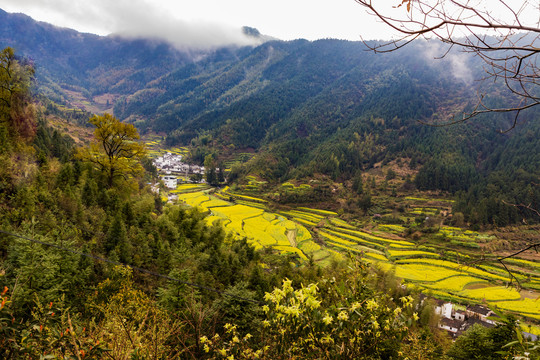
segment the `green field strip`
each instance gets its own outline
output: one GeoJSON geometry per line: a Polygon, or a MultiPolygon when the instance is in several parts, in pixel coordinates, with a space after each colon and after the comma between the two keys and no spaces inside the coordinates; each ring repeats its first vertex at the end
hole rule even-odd
{"type": "Polygon", "coordinates": [[[351,242],[343,239],[334,237],[335,238],[329,239],[328,240],[329,242],[336,243],[340,244],[344,246],[354,246],[355,249],[360,250],[367,253],[374,253],[383,256],[387,262],[388,260],[383,251],[378,250],[365,246],[362,245],[355,242],[351,242]]]}
{"type": "Polygon", "coordinates": [[[351,225],[345,221],[341,219],[337,218],[330,218],[329,220],[331,224],[332,224],[338,227],[352,229],[352,230],[356,230],[357,229],[355,226],[351,225]]]}
{"type": "MultiPolygon", "coordinates": [[[[505,277],[503,276],[508,276],[508,272],[502,266],[500,267],[488,265],[485,265],[481,264],[483,265],[478,265],[479,268],[491,273],[493,273],[505,277]]],[[[522,274],[520,270],[514,270],[515,271],[512,271],[513,275],[520,281],[524,281],[528,279],[526,275],[522,274]]]]}
{"type": "Polygon", "coordinates": [[[522,282],[521,284],[524,288],[529,289],[535,290],[540,292],[540,283],[534,283],[526,282],[522,282]]]}
{"type": "Polygon", "coordinates": [[[340,240],[338,239],[349,241],[349,240],[355,243],[358,243],[366,245],[370,248],[380,249],[384,250],[386,247],[378,243],[373,243],[363,239],[359,238],[347,234],[337,233],[336,231],[335,235],[327,232],[321,231],[317,232],[322,236],[332,241],[340,242],[340,240]]]}
{"type": "Polygon", "coordinates": [[[412,246],[416,245],[414,243],[402,240],[395,240],[381,237],[372,235],[368,233],[361,231],[342,228],[338,228],[331,226],[328,227],[333,230],[327,230],[334,233],[337,232],[345,234],[351,235],[362,238],[369,241],[375,241],[379,243],[390,244],[394,244],[406,247],[412,246]]]}
{"type": "Polygon", "coordinates": [[[318,262],[328,258],[331,256],[330,252],[326,249],[322,249],[321,247],[321,249],[314,252],[309,255],[312,256],[314,261],[318,262]]]}
{"type": "Polygon", "coordinates": [[[179,194],[179,199],[187,199],[196,197],[202,195],[204,195],[204,193],[200,191],[195,191],[197,192],[191,192],[187,193],[179,194]]]}
{"type": "Polygon", "coordinates": [[[356,245],[356,247],[354,247],[348,246],[343,244],[330,241],[327,242],[328,246],[332,246],[341,250],[351,251],[352,252],[361,254],[364,256],[370,257],[375,260],[380,261],[386,261],[387,263],[388,259],[385,256],[379,253],[376,253],[371,249],[356,245]]]}
{"type": "Polygon", "coordinates": [[[471,299],[464,298],[456,295],[450,294],[446,292],[438,290],[426,288],[419,284],[418,288],[423,289],[424,289],[423,293],[427,294],[432,297],[439,299],[456,303],[470,303],[471,299]]]}
{"type": "Polygon", "coordinates": [[[300,219],[300,220],[309,222],[315,225],[319,223],[320,221],[320,220],[308,217],[298,215],[298,214],[290,212],[280,212],[281,215],[292,219],[300,219]]]}
{"type": "Polygon", "coordinates": [[[262,216],[263,216],[264,219],[270,222],[272,222],[272,220],[276,219],[276,215],[272,213],[266,212],[264,212],[262,216]]]}
{"type": "Polygon", "coordinates": [[[224,190],[223,192],[235,198],[239,198],[244,201],[252,202],[257,203],[267,203],[268,201],[264,199],[252,197],[247,195],[243,195],[230,192],[224,190]]]}
{"type": "Polygon", "coordinates": [[[289,240],[286,234],[287,229],[277,224],[276,225],[272,224],[265,230],[270,234],[270,235],[278,241],[278,243],[289,243],[289,240]]]}
{"type": "Polygon", "coordinates": [[[436,211],[420,209],[415,209],[408,211],[409,214],[422,215],[436,215],[437,212],[436,211]]]}
{"type": "Polygon", "coordinates": [[[400,250],[388,249],[387,251],[391,258],[413,257],[421,257],[425,256],[432,257],[440,257],[440,255],[436,253],[434,253],[418,250],[400,250]]]}
{"type": "Polygon", "coordinates": [[[222,194],[222,193],[217,192],[212,195],[223,200],[228,201],[230,200],[230,197],[222,194]]]}
{"type": "Polygon", "coordinates": [[[327,241],[327,245],[350,251],[357,253],[364,253],[364,251],[360,249],[354,248],[350,246],[340,243],[329,241],[327,241]]]}
{"type": "Polygon", "coordinates": [[[311,208],[303,207],[298,207],[297,209],[305,211],[311,213],[313,213],[325,216],[337,216],[338,214],[336,212],[325,210],[311,208]]]}
{"type": "Polygon", "coordinates": [[[518,266],[536,270],[540,271],[540,260],[537,262],[522,259],[514,258],[510,258],[504,260],[505,263],[512,264],[518,266]]]}
{"type": "Polygon", "coordinates": [[[291,210],[288,212],[295,216],[303,217],[314,221],[319,221],[325,218],[327,218],[323,215],[317,214],[303,211],[295,209],[296,210],[291,210]]]}
{"type": "Polygon", "coordinates": [[[410,245],[403,245],[401,242],[391,241],[388,242],[382,241],[373,242],[369,237],[365,236],[357,236],[350,233],[353,231],[349,231],[345,229],[341,229],[337,230],[327,228],[324,230],[336,236],[353,240],[354,241],[365,243],[381,249],[386,249],[387,246],[393,244],[397,247],[407,247],[410,245]]]}
{"type": "Polygon", "coordinates": [[[231,206],[231,203],[219,199],[211,198],[210,199],[207,203],[204,204],[205,207],[210,209],[213,208],[218,207],[231,206]]]}
{"type": "Polygon", "coordinates": [[[301,219],[299,218],[294,218],[293,216],[292,220],[303,225],[310,226],[316,226],[317,224],[308,220],[301,219]]]}
{"type": "Polygon", "coordinates": [[[315,222],[317,223],[321,221],[321,220],[325,218],[321,216],[315,216],[317,215],[302,212],[293,210],[289,210],[291,211],[281,211],[280,213],[286,216],[291,217],[301,218],[306,220],[315,222]]]}
{"type": "Polygon", "coordinates": [[[388,232],[395,234],[399,234],[403,233],[406,229],[406,228],[400,225],[388,224],[379,224],[378,227],[380,230],[388,232]]]}
{"type": "Polygon", "coordinates": [[[454,203],[454,200],[444,199],[427,198],[423,198],[417,197],[408,196],[403,199],[407,200],[416,201],[426,202],[433,201],[437,202],[454,203]]]}
{"type": "Polygon", "coordinates": [[[287,245],[282,246],[278,245],[279,246],[275,246],[272,248],[279,250],[282,254],[291,253],[298,255],[302,260],[308,260],[307,256],[299,249],[295,247],[289,246],[291,245],[285,246],[287,245]]]}
{"type": "Polygon", "coordinates": [[[310,232],[305,227],[301,225],[297,225],[296,230],[296,239],[297,243],[300,243],[307,240],[312,240],[312,236],[310,232]]]}
{"type": "Polygon", "coordinates": [[[297,247],[307,254],[312,254],[320,250],[321,250],[321,246],[313,241],[314,240],[306,240],[299,243],[298,243],[297,247]]]}
{"type": "Polygon", "coordinates": [[[235,199],[235,202],[238,204],[247,206],[254,207],[265,210],[266,208],[266,206],[264,204],[251,202],[248,201],[238,200],[235,199]]]}

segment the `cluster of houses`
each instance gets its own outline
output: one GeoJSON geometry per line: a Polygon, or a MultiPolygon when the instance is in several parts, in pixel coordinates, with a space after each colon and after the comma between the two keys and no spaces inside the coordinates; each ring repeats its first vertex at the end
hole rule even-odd
{"type": "Polygon", "coordinates": [[[476,324],[489,328],[494,327],[497,323],[492,319],[498,317],[493,311],[486,307],[481,305],[468,305],[465,310],[461,310],[455,309],[454,303],[442,300],[436,300],[435,308],[435,312],[441,316],[441,319],[439,323],[439,328],[448,331],[453,338],[457,338],[465,331],[472,326],[476,324]]]}
{"type": "MultiPolygon", "coordinates": [[[[435,300],[435,312],[441,316],[438,327],[445,330],[455,339],[472,326],[476,324],[489,328],[496,326],[498,315],[487,307],[480,305],[467,305],[465,310],[460,310],[455,308],[454,304],[448,301],[440,300],[435,300]]],[[[535,341],[539,338],[536,335],[522,331],[523,336],[535,341]]],[[[423,294],[421,294],[422,301],[427,297],[423,294]]]]}
{"type": "Polygon", "coordinates": [[[177,175],[183,175],[187,178],[189,175],[200,174],[202,180],[205,171],[204,166],[193,165],[182,162],[182,156],[168,152],[163,155],[154,159],[152,164],[158,168],[160,174],[162,174],[162,179],[166,187],[172,189],[176,188],[178,180],[177,175]]]}

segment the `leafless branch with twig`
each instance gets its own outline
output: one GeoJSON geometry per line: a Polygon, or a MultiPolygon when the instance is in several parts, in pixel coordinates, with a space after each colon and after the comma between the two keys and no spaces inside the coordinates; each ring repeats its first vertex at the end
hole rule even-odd
{"type": "Polygon", "coordinates": [[[486,104],[480,95],[478,103],[472,110],[438,126],[444,126],[463,122],[477,115],[491,112],[516,114],[509,130],[516,126],[518,117],[522,111],[538,105],[540,101],[539,87],[540,79],[540,70],[537,58],[540,51],[540,2],[527,0],[515,3],[507,0],[396,0],[393,7],[388,1],[372,0],[354,0],[398,34],[396,39],[376,44],[364,42],[371,50],[378,53],[393,52],[407,45],[418,38],[437,39],[450,47],[441,57],[444,57],[454,45],[466,52],[476,54],[484,63],[487,77],[494,81],[501,80],[513,95],[519,99],[518,103],[504,107],[492,107],[486,104]]]}

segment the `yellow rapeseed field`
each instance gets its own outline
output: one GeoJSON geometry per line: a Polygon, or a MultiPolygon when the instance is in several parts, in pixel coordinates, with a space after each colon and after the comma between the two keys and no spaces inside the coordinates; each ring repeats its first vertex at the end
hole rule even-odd
{"type": "Polygon", "coordinates": [[[476,300],[489,301],[517,300],[521,299],[521,295],[514,289],[501,286],[491,286],[475,289],[467,289],[460,292],[459,295],[476,300]]]}
{"type": "Polygon", "coordinates": [[[433,283],[425,284],[424,286],[431,289],[456,293],[461,291],[468,285],[474,283],[482,283],[488,285],[489,283],[482,279],[471,276],[465,275],[457,275],[433,283]]]}
{"type": "Polygon", "coordinates": [[[439,257],[440,255],[435,253],[417,250],[397,250],[389,249],[388,252],[391,257],[405,257],[418,256],[439,257]]]}

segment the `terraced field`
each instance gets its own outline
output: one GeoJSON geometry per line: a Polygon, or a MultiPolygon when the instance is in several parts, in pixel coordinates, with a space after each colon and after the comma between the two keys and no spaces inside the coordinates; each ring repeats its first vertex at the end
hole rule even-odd
{"type": "Polygon", "coordinates": [[[168,148],[170,147],[165,148],[162,143],[163,139],[161,136],[154,135],[152,136],[146,136],[143,140],[148,151],[148,157],[153,158],[159,157],[168,152],[179,155],[186,155],[189,150],[185,147],[178,147],[168,148]]]}
{"type": "MultiPolygon", "coordinates": [[[[271,247],[280,252],[294,256],[300,264],[311,256],[316,263],[324,266],[348,252],[361,256],[367,261],[395,273],[397,277],[431,295],[464,303],[478,303],[487,302],[489,306],[519,313],[531,318],[540,319],[540,301],[525,299],[513,288],[503,286],[510,281],[508,274],[499,265],[471,265],[471,257],[456,251],[442,251],[436,246],[419,246],[398,236],[406,231],[403,226],[382,224],[369,232],[339,218],[335,212],[303,207],[272,213],[268,211],[266,199],[235,193],[227,188],[216,197],[200,192],[179,192],[179,199],[192,206],[198,206],[209,213],[207,220],[210,224],[218,221],[236,238],[245,238],[257,248],[271,247]],[[462,264],[449,259],[461,259],[462,264]],[[235,204],[224,200],[234,199],[235,204]]],[[[517,272],[518,278],[533,286],[537,283],[540,289],[540,267],[536,262],[518,259],[508,262],[517,272]]],[[[477,243],[483,242],[487,237],[482,234],[451,227],[442,227],[436,235],[448,240],[477,243]]]]}
{"type": "MultiPolygon", "coordinates": [[[[207,222],[213,224],[217,221],[221,223],[227,231],[233,234],[236,239],[246,238],[256,248],[271,247],[283,254],[292,254],[302,261],[306,261],[311,256],[317,262],[324,266],[330,263],[335,256],[330,252],[314,242],[310,233],[305,227],[278,214],[270,213],[261,208],[238,203],[234,204],[201,192],[192,192],[178,194],[180,200],[191,206],[200,208],[210,214],[207,218],[207,222]]],[[[260,204],[262,199],[251,198],[253,203],[260,204]]]]}
{"type": "Polygon", "coordinates": [[[198,192],[206,190],[209,190],[210,188],[211,187],[206,184],[179,184],[176,189],[168,191],[170,192],[168,193],[176,194],[192,192],[198,192]]]}

